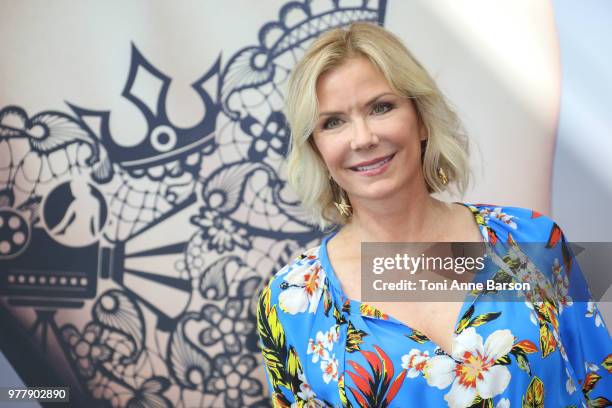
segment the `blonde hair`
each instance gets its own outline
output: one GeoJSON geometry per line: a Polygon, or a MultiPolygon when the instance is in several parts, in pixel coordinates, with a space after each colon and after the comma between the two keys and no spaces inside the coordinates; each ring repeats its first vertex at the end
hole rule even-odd
{"type": "Polygon", "coordinates": [[[412,99],[419,119],[426,129],[428,137],[422,165],[424,177],[430,193],[445,191],[452,184],[460,195],[464,194],[469,182],[468,147],[462,124],[429,74],[394,34],[372,23],[358,22],[345,27],[328,31],[315,40],[295,66],[289,78],[285,104],[285,113],[291,133],[287,167],[287,181],[298,195],[304,208],[321,230],[335,224],[345,224],[350,219],[339,214],[334,204],[334,196],[325,164],[314,146],[312,135],[318,117],[316,87],[318,78],[324,73],[343,64],[348,58],[364,56],[383,74],[393,91],[400,96],[412,99]],[[444,185],[438,175],[438,168],[442,168],[448,179],[448,184],[444,185]]]}

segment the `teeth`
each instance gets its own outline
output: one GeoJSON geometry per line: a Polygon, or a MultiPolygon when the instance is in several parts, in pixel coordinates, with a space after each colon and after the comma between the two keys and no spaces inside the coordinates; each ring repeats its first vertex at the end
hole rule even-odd
{"type": "Polygon", "coordinates": [[[380,161],[367,166],[360,166],[354,167],[359,171],[365,171],[370,170],[381,167],[383,165],[389,161],[393,157],[391,156],[388,157],[380,161]]]}

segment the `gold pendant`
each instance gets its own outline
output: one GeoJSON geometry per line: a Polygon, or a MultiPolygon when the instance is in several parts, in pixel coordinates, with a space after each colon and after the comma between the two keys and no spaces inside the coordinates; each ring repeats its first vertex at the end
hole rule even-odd
{"type": "Polygon", "coordinates": [[[448,183],[448,179],[446,175],[444,170],[440,167],[438,169],[438,176],[440,179],[443,185],[447,185],[448,183]]]}
{"type": "Polygon", "coordinates": [[[350,210],[349,212],[350,207],[343,198],[340,203],[334,202],[334,203],[336,207],[340,213],[341,214],[347,217],[351,216],[350,215],[350,210]]]}

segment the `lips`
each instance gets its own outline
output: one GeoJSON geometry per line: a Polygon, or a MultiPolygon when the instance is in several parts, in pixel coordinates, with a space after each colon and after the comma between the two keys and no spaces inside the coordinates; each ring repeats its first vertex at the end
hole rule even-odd
{"type": "Polygon", "coordinates": [[[372,161],[367,162],[363,162],[368,164],[365,164],[351,167],[348,169],[359,172],[373,170],[384,166],[388,162],[394,157],[395,153],[392,154],[372,161]]]}

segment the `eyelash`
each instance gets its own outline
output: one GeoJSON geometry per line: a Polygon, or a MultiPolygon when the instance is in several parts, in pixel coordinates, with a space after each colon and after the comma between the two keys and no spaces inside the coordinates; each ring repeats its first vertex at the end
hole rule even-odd
{"type": "MultiPolygon", "coordinates": [[[[372,111],[376,110],[377,107],[383,107],[387,109],[383,110],[385,111],[377,114],[380,115],[388,112],[393,109],[394,109],[395,106],[391,103],[385,102],[380,102],[373,105],[372,111]]],[[[328,127],[331,122],[338,120],[340,120],[336,117],[332,117],[327,120],[324,123],[322,127],[323,130],[334,129],[328,127]]]]}
{"type": "Polygon", "coordinates": [[[394,105],[391,103],[385,102],[382,102],[378,103],[373,106],[373,110],[377,107],[384,107],[387,109],[383,112],[379,114],[382,114],[386,113],[388,112],[394,108],[394,105]]]}
{"type": "Polygon", "coordinates": [[[325,122],[322,127],[322,129],[326,130],[331,129],[327,126],[329,126],[329,124],[337,120],[339,120],[338,118],[334,118],[332,117],[325,121],[325,122]]]}

